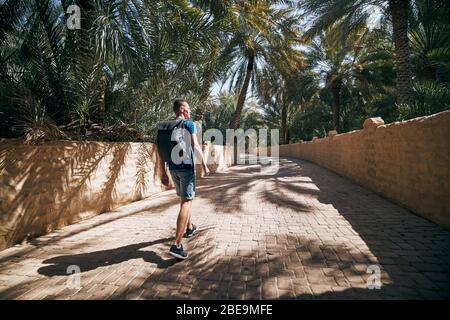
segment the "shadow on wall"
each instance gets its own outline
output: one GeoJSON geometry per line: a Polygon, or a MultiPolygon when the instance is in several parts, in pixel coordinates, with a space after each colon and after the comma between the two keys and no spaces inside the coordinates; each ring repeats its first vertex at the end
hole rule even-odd
{"type": "Polygon", "coordinates": [[[0,250],[26,239],[40,235],[61,227],[110,210],[118,205],[137,200],[161,190],[156,180],[158,173],[154,169],[154,164],[157,154],[153,145],[144,143],[115,143],[58,141],[35,146],[25,145],[18,141],[5,141],[0,148],[0,250]]]}
{"type": "MultiPolygon", "coordinates": [[[[57,235],[53,235],[47,238],[36,238],[29,241],[30,246],[21,248],[20,253],[14,252],[0,256],[0,264],[6,262],[15,257],[20,259],[20,261],[24,260],[38,250],[39,250],[48,245],[52,245],[58,243],[63,240],[72,237],[89,230],[132,216],[140,214],[144,212],[150,212],[155,213],[164,211],[170,207],[177,206],[178,202],[174,204],[173,197],[168,193],[160,193],[143,200],[142,205],[139,205],[140,202],[134,202],[129,205],[134,207],[137,203],[138,207],[130,210],[128,205],[122,206],[112,211],[98,219],[95,224],[89,223],[78,223],[73,226],[70,231],[63,231],[57,235]],[[152,200],[150,204],[146,204],[149,198],[152,200]]],[[[6,271],[0,267],[0,274],[6,271]]]]}

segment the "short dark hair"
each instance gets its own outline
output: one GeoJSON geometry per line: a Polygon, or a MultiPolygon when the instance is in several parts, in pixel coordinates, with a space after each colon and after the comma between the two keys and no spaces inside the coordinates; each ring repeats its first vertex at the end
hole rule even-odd
{"type": "Polygon", "coordinates": [[[175,99],[173,106],[173,112],[174,110],[175,114],[179,114],[178,113],[180,110],[182,103],[187,103],[187,101],[183,99],[177,99],[176,101],[175,99]]]}

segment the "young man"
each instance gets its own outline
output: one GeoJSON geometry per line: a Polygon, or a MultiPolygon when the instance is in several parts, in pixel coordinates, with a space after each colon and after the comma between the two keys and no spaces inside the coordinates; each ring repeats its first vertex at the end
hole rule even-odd
{"type": "MultiPolygon", "coordinates": [[[[190,208],[195,195],[195,170],[194,153],[201,159],[203,175],[209,175],[209,170],[203,156],[202,149],[198,142],[195,124],[191,119],[189,104],[184,99],[179,99],[174,102],[173,109],[178,120],[184,120],[182,127],[190,134],[190,147],[188,143],[188,158],[184,160],[181,164],[177,164],[172,161],[168,163],[169,170],[173,181],[175,185],[177,195],[181,198],[180,209],[177,221],[177,228],[175,240],[170,249],[169,253],[174,256],[181,259],[186,259],[188,255],[181,243],[182,237],[191,237],[197,231],[197,227],[191,223],[190,208]]],[[[169,181],[165,168],[165,163],[161,160],[160,164],[163,173],[162,174],[161,180],[164,185],[168,185],[169,181]]]]}

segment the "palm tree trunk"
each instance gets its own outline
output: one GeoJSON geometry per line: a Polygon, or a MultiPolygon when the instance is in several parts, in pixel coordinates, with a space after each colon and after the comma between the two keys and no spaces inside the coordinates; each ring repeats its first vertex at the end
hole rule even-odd
{"type": "Polygon", "coordinates": [[[281,120],[281,124],[280,141],[280,145],[286,144],[287,142],[286,136],[287,130],[287,105],[285,104],[282,105],[281,120]]]}
{"type": "Polygon", "coordinates": [[[332,103],[332,113],[333,113],[332,118],[333,124],[332,122],[333,128],[334,130],[338,131],[339,129],[340,109],[340,96],[342,84],[342,79],[337,79],[331,83],[331,89],[333,98],[332,103]]]}
{"type": "MultiPolygon", "coordinates": [[[[96,16],[95,13],[95,1],[91,0],[76,0],[74,3],[80,7],[81,23],[81,29],[78,30],[81,38],[81,46],[80,51],[84,58],[91,63],[93,79],[92,82],[92,92],[90,89],[87,94],[95,97],[90,105],[88,117],[88,123],[91,122],[99,124],[104,124],[105,108],[105,78],[104,73],[101,67],[97,69],[96,66],[101,66],[100,55],[92,50],[91,44],[93,40],[90,31],[94,24],[96,16]]],[[[91,98],[89,95],[87,98],[91,98]]]]}
{"type": "Polygon", "coordinates": [[[290,140],[290,137],[289,130],[286,130],[286,144],[289,144],[290,140]]]}
{"type": "MultiPolygon", "coordinates": [[[[200,102],[205,102],[208,98],[210,94],[210,90],[213,83],[213,79],[210,75],[204,82],[202,86],[200,97],[200,102]]],[[[206,104],[202,103],[200,105],[196,107],[195,112],[194,120],[197,121],[202,121],[205,111],[205,105],[206,104]]]]}
{"type": "Polygon", "coordinates": [[[101,124],[103,125],[104,124],[105,114],[105,81],[106,81],[104,76],[102,76],[100,81],[99,88],[99,97],[98,102],[97,117],[97,121],[101,124]]]}
{"type": "Polygon", "coordinates": [[[286,144],[287,121],[287,105],[283,100],[283,95],[284,83],[282,83],[280,87],[281,91],[278,103],[280,107],[281,105],[281,124],[280,141],[280,145],[285,144],[286,144]]]}
{"type": "Polygon", "coordinates": [[[391,14],[393,29],[393,33],[395,49],[396,67],[396,77],[397,99],[397,103],[400,104],[408,103],[410,100],[410,95],[412,84],[412,75],[409,56],[410,52],[408,36],[408,22],[409,0],[389,0],[389,9],[391,14]]]}
{"type": "Polygon", "coordinates": [[[436,68],[430,63],[432,62],[426,61],[425,64],[425,76],[428,80],[435,81],[437,80],[436,75],[436,68]]]}
{"type": "Polygon", "coordinates": [[[237,104],[236,109],[233,115],[232,119],[230,123],[230,128],[233,129],[237,129],[237,128],[243,108],[245,101],[246,96],[252,73],[254,64],[254,56],[249,56],[245,78],[239,95],[237,104]]]}

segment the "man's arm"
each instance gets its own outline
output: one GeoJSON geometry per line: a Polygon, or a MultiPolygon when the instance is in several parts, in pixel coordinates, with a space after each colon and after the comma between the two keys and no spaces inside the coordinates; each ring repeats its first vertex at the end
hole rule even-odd
{"type": "Polygon", "coordinates": [[[169,184],[169,178],[166,171],[165,163],[160,157],[159,160],[159,164],[161,171],[161,181],[163,185],[168,186],[169,184]]]}
{"type": "Polygon", "coordinates": [[[191,140],[193,147],[195,153],[196,151],[196,156],[200,157],[202,164],[203,173],[204,175],[208,175],[209,174],[209,170],[207,166],[206,162],[203,156],[203,152],[201,147],[198,141],[197,135],[194,133],[192,133],[191,136],[191,140]]]}

